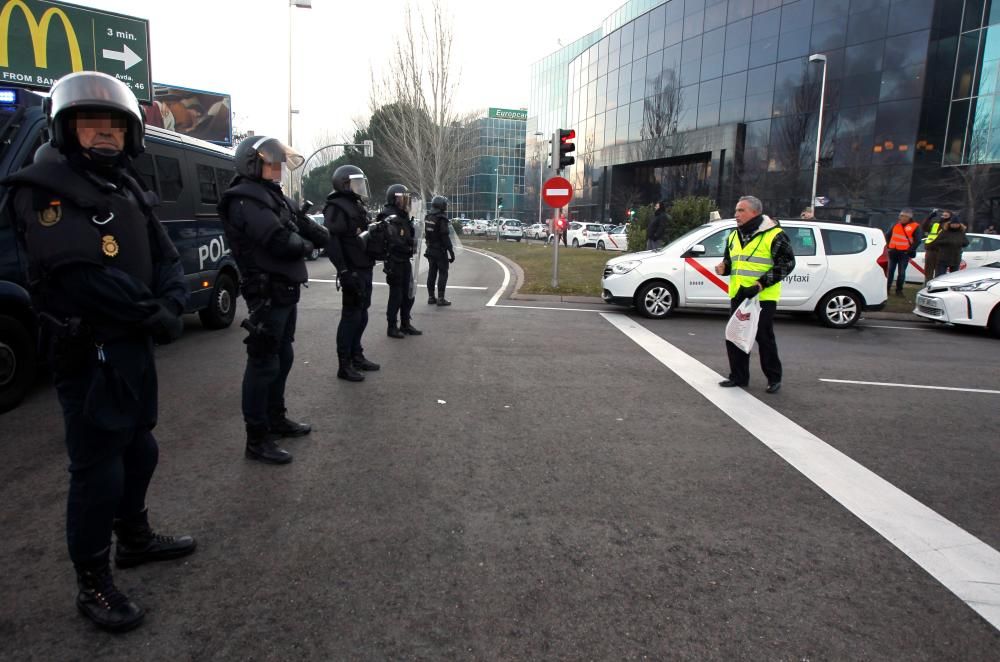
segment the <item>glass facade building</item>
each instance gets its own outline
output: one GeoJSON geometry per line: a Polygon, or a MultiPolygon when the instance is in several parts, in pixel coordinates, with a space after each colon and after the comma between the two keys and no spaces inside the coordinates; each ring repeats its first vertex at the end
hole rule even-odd
{"type": "MultiPolygon", "coordinates": [[[[627,206],[691,194],[711,196],[728,216],[740,194],[757,195],[773,215],[795,215],[809,205],[824,67],[826,82],[817,195],[830,200],[820,216],[837,217],[850,213],[855,220],[882,225],[901,207],[954,207],[975,215],[979,225],[996,222],[1000,206],[1000,179],[993,163],[1000,162],[1000,0],[663,0],[626,3],[595,32],[533,65],[525,169],[535,183],[548,151],[532,143],[547,140],[558,127],[577,131],[577,160],[566,174],[577,190],[570,215],[582,220],[620,220],[627,206]],[[809,61],[812,54],[826,55],[826,64],[809,61]]],[[[528,186],[532,200],[538,184],[528,186]]]]}
{"type": "Polygon", "coordinates": [[[497,197],[502,199],[503,208],[500,215],[506,218],[526,219],[525,194],[525,143],[527,111],[496,108],[490,108],[487,116],[474,121],[468,128],[472,133],[465,176],[461,178],[449,209],[451,216],[478,219],[495,219],[497,197]]]}

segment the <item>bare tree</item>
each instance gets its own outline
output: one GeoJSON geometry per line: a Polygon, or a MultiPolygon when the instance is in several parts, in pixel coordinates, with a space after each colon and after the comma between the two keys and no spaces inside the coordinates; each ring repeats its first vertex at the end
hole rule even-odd
{"type": "Polygon", "coordinates": [[[388,170],[426,199],[431,195],[455,190],[457,181],[463,173],[471,139],[466,128],[472,115],[463,115],[457,112],[454,105],[459,82],[458,70],[453,65],[454,32],[451,18],[445,11],[442,0],[433,0],[428,9],[420,9],[417,17],[408,3],[404,9],[402,25],[403,33],[395,42],[387,73],[380,82],[373,79],[369,106],[373,116],[379,115],[383,123],[375,153],[388,170]]]}
{"type": "Polygon", "coordinates": [[[660,72],[653,80],[654,93],[643,102],[643,122],[640,132],[640,142],[637,146],[641,160],[647,160],[666,157],[669,148],[671,155],[683,152],[682,146],[678,142],[680,137],[677,131],[679,117],[683,107],[683,94],[673,69],[660,72]]]}

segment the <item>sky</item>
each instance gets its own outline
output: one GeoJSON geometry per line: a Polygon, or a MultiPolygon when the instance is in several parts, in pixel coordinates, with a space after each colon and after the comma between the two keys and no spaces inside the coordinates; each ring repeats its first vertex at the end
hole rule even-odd
{"type": "MultiPolygon", "coordinates": [[[[289,52],[289,19],[292,23],[292,106],[300,111],[293,119],[293,145],[305,154],[329,137],[336,140],[353,135],[355,118],[368,118],[372,70],[378,76],[384,69],[401,30],[406,0],[312,0],[312,9],[289,8],[287,0],[77,0],[73,3],[149,20],[152,78],[155,82],[231,94],[235,127],[287,140],[289,52]]],[[[529,101],[530,65],[561,47],[594,29],[623,2],[517,0],[489,3],[476,0],[444,0],[455,29],[454,62],[459,69],[461,85],[456,103],[458,110],[468,111],[490,107],[526,108],[529,101]]],[[[429,8],[430,0],[410,0],[414,12],[429,8]]]]}

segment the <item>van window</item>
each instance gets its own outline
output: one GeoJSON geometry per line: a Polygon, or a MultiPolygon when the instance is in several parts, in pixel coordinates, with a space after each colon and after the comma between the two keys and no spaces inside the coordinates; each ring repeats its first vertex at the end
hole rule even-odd
{"type": "Polygon", "coordinates": [[[788,234],[793,251],[795,256],[811,256],[816,255],[816,240],[813,228],[803,227],[791,227],[783,226],[784,231],[788,234]]]}
{"type": "Polygon", "coordinates": [[[155,173],[152,155],[144,152],[138,155],[133,161],[133,165],[140,178],[140,183],[144,185],[150,191],[156,191],[155,173]]]}
{"type": "Polygon", "coordinates": [[[159,155],[155,157],[156,167],[159,176],[160,192],[161,199],[166,202],[178,200],[183,187],[179,160],[171,157],[159,155]]]}
{"type": "Polygon", "coordinates": [[[235,171],[221,168],[215,168],[216,181],[220,195],[229,188],[231,181],[235,175],[235,171]]]}
{"type": "Polygon", "coordinates": [[[196,168],[200,197],[201,202],[205,203],[214,204],[218,202],[219,197],[214,169],[206,165],[198,164],[196,168]]]}
{"type": "Polygon", "coordinates": [[[863,253],[866,249],[868,244],[865,235],[859,233],[844,231],[823,229],[821,232],[825,246],[827,255],[845,255],[863,253]]]}

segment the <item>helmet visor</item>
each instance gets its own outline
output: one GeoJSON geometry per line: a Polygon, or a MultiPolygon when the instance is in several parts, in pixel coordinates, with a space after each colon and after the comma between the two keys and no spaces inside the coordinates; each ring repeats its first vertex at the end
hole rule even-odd
{"type": "Polygon", "coordinates": [[[268,164],[278,164],[282,163],[286,164],[289,170],[295,170],[303,165],[304,159],[301,154],[292,148],[285,145],[275,138],[263,137],[253,146],[262,162],[268,164]]]}
{"type": "Polygon", "coordinates": [[[411,208],[411,194],[408,192],[399,192],[395,194],[395,206],[405,212],[409,212],[411,208]]]}
{"type": "Polygon", "coordinates": [[[359,173],[349,175],[349,179],[348,183],[350,191],[366,202],[370,196],[368,181],[365,175],[359,173]]]}

